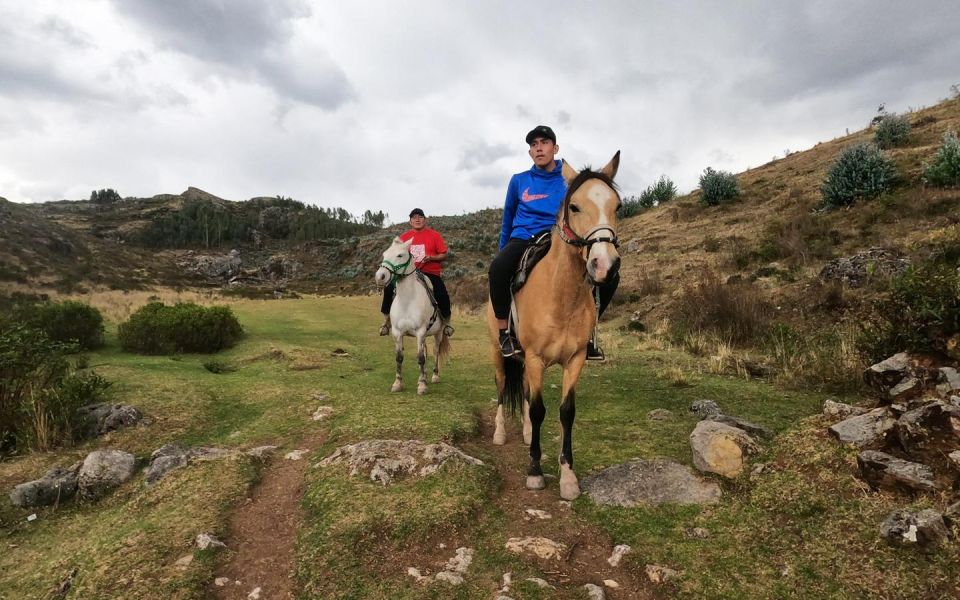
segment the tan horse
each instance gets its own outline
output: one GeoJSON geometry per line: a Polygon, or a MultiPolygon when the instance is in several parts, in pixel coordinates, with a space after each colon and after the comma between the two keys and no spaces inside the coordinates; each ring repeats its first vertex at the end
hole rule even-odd
{"type": "Polygon", "coordinates": [[[562,428],[560,462],[560,496],[571,501],[580,495],[579,483],[573,470],[572,429],[575,413],[575,387],[585,362],[587,343],[596,324],[596,310],[592,288],[615,274],[619,268],[616,213],[621,201],[613,183],[619,161],[619,151],[599,173],[586,169],[578,173],[565,162],[562,169],[568,192],[558,215],[548,253],[537,265],[513,301],[517,316],[516,333],[523,351],[523,360],[503,359],[499,347],[499,333],[492,306],[488,304],[487,319],[492,342],[498,394],[498,405],[493,443],[499,445],[506,443],[504,403],[509,402],[513,411],[522,399],[524,443],[529,444],[531,461],[526,482],[527,489],[543,489],[545,485],[541,465],[540,429],[546,412],[542,397],[544,370],[557,363],[563,368],[562,397],[559,413],[562,428]]]}

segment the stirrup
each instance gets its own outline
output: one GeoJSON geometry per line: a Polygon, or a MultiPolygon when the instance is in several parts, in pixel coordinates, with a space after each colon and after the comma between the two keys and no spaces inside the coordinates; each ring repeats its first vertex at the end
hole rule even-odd
{"type": "Polygon", "coordinates": [[[385,323],[380,327],[379,331],[379,335],[382,336],[386,336],[390,334],[390,332],[391,326],[385,323]]]}
{"type": "Polygon", "coordinates": [[[500,338],[500,345],[501,355],[505,358],[510,358],[522,354],[522,350],[517,340],[510,333],[505,333],[500,338]]]}
{"type": "Polygon", "coordinates": [[[605,361],[605,356],[602,350],[596,345],[592,341],[588,341],[586,352],[586,360],[591,361],[596,361],[600,362],[605,361]]]}

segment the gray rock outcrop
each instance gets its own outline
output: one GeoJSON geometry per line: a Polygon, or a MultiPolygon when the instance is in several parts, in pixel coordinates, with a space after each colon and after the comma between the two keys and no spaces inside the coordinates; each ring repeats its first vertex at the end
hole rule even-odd
{"type": "Polygon", "coordinates": [[[960,408],[937,400],[905,412],[901,415],[896,424],[896,433],[901,445],[905,451],[912,455],[921,456],[929,454],[944,454],[960,447],[960,408]]]}
{"type": "Polygon", "coordinates": [[[21,508],[28,508],[58,504],[74,496],[78,487],[78,474],[81,464],[79,462],[67,468],[54,468],[50,470],[40,479],[17,485],[10,494],[10,498],[13,504],[21,508]]]}
{"type": "Polygon", "coordinates": [[[326,467],[338,464],[345,464],[349,466],[351,475],[367,471],[371,480],[387,485],[398,479],[408,476],[424,477],[433,473],[450,460],[473,465],[483,465],[482,461],[466,454],[454,447],[445,443],[428,444],[418,440],[370,440],[338,448],[333,454],[320,461],[316,466],[326,467]]]}
{"type": "Polygon", "coordinates": [[[225,449],[208,447],[185,447],[171,442],[152,452],[149,466],[145,473],[145,481],[147,485],[152,485],[164,477],[169,471],[186,466],[196,461],[214,460],[230,456],[233,452],[225,449]]]}
{"type": "Polygon", "coordinates": [[[941,514],[931,509],[925,509],[915,512],[900,510],[895,511],[884,520],[880,527],[880,535],[893,545],[900,546],[935,547],[948,536],[948,530],[941,514]]]}
{"type": "Polygon", "coordinates": [[[864,480],[874,487],[905,488],[922,491],[935,491],[938,487],[934,479],[934,473],[932,469],[925,465],[901,459],[880,451],[866,450],[858,454],[857,461],[864,480]]]}
{"type": "Polygon", "coordinates": [[[819,275],[820,279],[826,281],[839,281],[851,287],[858,287],[862,285],[872,277],[880,275],[891,276],[904,272],[910,266],[910,261],[897,255],[894,251],[883,248],[875,247],[848,257],[839,258],[829,261],[822,269],[819,275]]]}
{"type": "Polygon", "coordinates": [[[859,448],[864,448],[871,445],[879,443],[883,440],[887,432],[895,426],[896,420],[890,410],[886,407],[881,407],[863,414],[848,418],[829,427],[829,432],[841,442],[851,444],[859,448]]]}
{"type": "Polygon", "coordinates": [[[610,467],[581,479],[581,487],[596,504],[630,507],[638,505],[658,505],[663,503],[686,504],[706,504],[718,502],[722,493],[718,483],[700,478],[689,467],[664,459],[636,459],[626,463],[610,467]]]}
{"type": "Polygon", "coordinates": [[[78,474],[78,490],[80,498],[89,499],[95,499],[100,497],[131,478],[136,469],[136,460],[133,454],[118,450],[97,450],[89,454],[84,460],[78,474]]]}
{"type": "Polygon", "coordinates": [[[89,438],[98,436],[117,429],[136,425],[144,419],[143,415],[136,407],[117,403],[98,403],[81,407],[78,411],[78,416],[83,437],[89,438]]]}

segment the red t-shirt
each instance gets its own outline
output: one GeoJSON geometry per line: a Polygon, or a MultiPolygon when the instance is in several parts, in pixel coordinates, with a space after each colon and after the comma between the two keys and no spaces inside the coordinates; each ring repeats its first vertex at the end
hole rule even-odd
{"type": "Polygon", "coordinates": [[[446,253],[448,249],[441,235],[435,230],[425,227],[419,231],[412,229],[404,233],[400,237],[401,241],[406,241],[413,238],[410,250],[415,264],[422,272],[441,276],[441,263],[432,261],[420,264],[425,256],[434,256],[446,253]]]}

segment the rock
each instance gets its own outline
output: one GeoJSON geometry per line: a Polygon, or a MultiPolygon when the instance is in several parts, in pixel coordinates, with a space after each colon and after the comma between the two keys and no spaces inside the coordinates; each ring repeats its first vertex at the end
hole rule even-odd
{"type": "Polygon", "coordinates": [[[604,586],[613,589],[618,589],[620,586],[618,582],[614,580],[610,579],[604,579],[603,582],[604,586]]]}
{"type": "Polygon", "coordinates": [[[863,479],[873,487],[897,487],[923,491],[935,491],[938,487],[934,479],[934,471],[925,465],[900,459],[879,451],[867,450],[858,454],[857,460],[863,479]]]}
{"type": "Polygon", "coordinates": [[[566,552],[567,549],[565,544],[541,537],[533,537],[515,538],[509,538],[504,547],[510,551],[519,554],[526,552],[531,553],[543,559],[552,559],[561,560],[566,552]]]}
{"type": "Polygon", "coordinates": [[[676,578],[679,574],[678,572],[670,568],[658,565],[646,565],[645,571],[650,581],[655,584],[659,584],[664,583],[676,578]]]}
{"type": "Polygon", "coordinates": [[[834,401],[829,399],[824,401],[822,413],[827,416],[843,417],[843,418],[860,415],[865,413],[870,409],[834,401]]]}
{"type": "Polygon", "coordinates": [[[53,505],[68,500],[74,496],[78,488],[78,474],[81,464],[79,462],[66,468],[52,468],[40,479],[17,485],[10,493],[11,502],[17,507],[24,508],[53,505]]]}
{"type": "Polygon", "coordinates": [[[145,481],[148,486],[154,484],[166,475],[171,470],[186,466],[196,461],[214,460],[233,455],[232,451],[220,448],[200,447],[185,447],[171,442],[152,452],[150,464],[145,472],[145,481]]]}
{"type": "Polygon", "coordinates": [[[880,526],[880,535],[893,545],[900,546],[935,547],[948,536],[948,530],[941,514],[931,509],[926,509],[916,512],[901,510],[894,511],[880,526]]]}
{"type": "Polygon", "coordinates": [[[618,566],[624,555],[628,553],[632,550],[630,546],[625,544],[621,544],[614,547],[613,552],[607,560],[608,564],[614,567],[618,566]]]}
{"type": "Polygon", "coordinates": [[[330,406],[321,406],[316,409],[312,415],[312,420],[317,421],[322,420],[328,417],[333,414],[333,408],[330,406]]]}
{"type": "Polygon", "coordinates": [[[525,512],[528,516],[543,520],[551,519],[552,515],[544,511],[536,509],[526,509],[525,512]]]}
{"type": "Polygon", "coordinates": [[[710,536],[710,532],[706,529],[699,527],[694,527],[685,530],[684,533],[685,536],[692,539],[705,539],[710,536]]]}
{"type": "Polygon", "coordinates": [[[260,595],[262,590],[261,587],[256,587],[248,594],[247,599],[250,600],[260,600],[260,595]]]}
{"type": "Polygon", "coordinates": [[[464,578],[460,574],[447,571],[443,571],[436,574],[434,578],[438,581],[443,581],[455,586],[463,584],[464,578]]]}
{"type": "Polygon", "coordinates": [[[907,376],[894,386],[887,391],[887,399],[892,402],[901,402],[916,397],[922,392],[923,388],[921,381],[917,378],[913,376],[907,376]]]}
{"type": "Polygon", "coordinates": [[[670,419],[673,415],[672,411],[665,409],[659,408],[651,410],[647,414],[647,419],[654,421],[661,421],[670,419]]]}
{"type": "Polygon", "coordinates": [[[80,424],[81,435],[85,438],[95,437],[120,428],[132,426],[141,422],[144,418],[141,412],[133,406],[115,403],[98,403],[81,407],[76,411],[80,424]]]}
{"type": "Polygon", "coordinates": [[[936,389],[941,398],[948,398],[952,395],[960,391],[960,373],[955,368],[949,367],[941,367],[939,370],[938,383],[936,389]]]}
{"type": "Polygon", "coordinates": [[[697,400],[692,403],[690,407],[690,411],[695,413],[699,416],[704,418],[714,414],[720,414],[722,412],[716,402],[712,400],[697,400]]]}
{"type": "Polygon", "coordinates": [[[864,373],[864,381],[877,392],[885,396],[889,389],[896,385],[907,377],[911,376],[913,366],[910,357],[907,353],[898,353],[886,359],[867,368],[864,373]]]}
{"type": "Polygon", "coordinates": [[[597,473],[586,476],[581,482],[581,488],[597,505],[611,505],[629,507],[639,505],[657,505],[665,503],[680,504],[708,504],[718,502],[722,492],[717,482],[701,479],[687,466],[664,459],[635,459],[629,462],[607,468],[597,473]]]}
{"type": "Polygon", "coordinates": [[[175,567],[181,570],[186,570],[192,563],[194,558],[195,557],[191,554],[183,556],[174,563],[175,567]]]}
{"type": "Polygon", "coordinates": [[[734,416],[723,414],[713,414],[705,416],[705,419],[725,424],[745,431],[752,436],[763,437],[768,438],[772,436],[772,432],[767,428],[734,416]]]}
{"type": "Polygon", "coordinates": [[[583,585],[583,587],[587,592],[590,600],[605,600],[606,597],[603,588],[594,584],[588,583],[583,585]]]}
{"type": "Polygon", "coordinates": [[[540,578],[531,577],[524,580],[532,583],[541,589],[556,589],[546,581],[540,578]]]}
{"type": "Polygon", "coordinates": [[[214,580],[214,582],[216,586],[221,587],[226,586],[230,581],[231,580],[227,577],[219,577],[214,580]]]}
{"type": "Polygon", "coordinates": [[[946,508],[943,514],[943,517],[947,523],[951,526],[957,524],[958,521],[960,521],[960,501],[959,501],[952,504],[946,508]]]}
{"type": "Polygon", "coordinates": [[[474,465],[483,465],[483,462],[445,443],[429,444],[416,440],[403,441],[395,440],[370,440],[338,448],[335,452],[321,461],[314,466],[326,467],[338,464],[347,464],[350,468],[350,474],[355,475],[361,471],[368,472],[370,479],[388,485],[398,478],[409,476],[425,477],[433,473],[448,461],[452,460],[474,465]]]}
{"type": "Polygon", "coordinates": [[[78,474],[78,491],[80,496],[85,499],[95,499],[100,497],[131,478],[136,468],[136,460],[133,454],[118,450],[97,450],[89,454],[84,460],[78,474]]]}
{"type": "Polygon", "coordinates": [[[896,423],[896,433],[902,447],[910,454],[922,455],[932,453],[945,453],[960,446],[960,407],[956,407],[937,400],[908,411],[902,414],[896,423]]]}
{"type": "Polygon", "coordinates": [[[197,535],[195,542],[197,547],[202,550],[205,550],[209,548],[214,548],[227,547],[224,543],[211,534],[206,533],[202,533],[197,535]]]}
{"type": "Polygon", "coordinates": [[[746,455],[759,451],[759,446],[745,431],[719,422],[705,420],[699,422],[690,436],[694,466],[702,472],[712,472],[728,478],[735,478],[743,471],[746,455]]]}
{"type": "Polygon", "coordinates": [[[886,407],[881,407],[863,414],[846,419],[831,426],[828,431],[841,442],[851,444],[859,448],[863,448],[881,441],[887,433],[895,426],[896,422],[890,410],[886,407]]]}
{"type": "Polygon", "coordinates": [[[909,267],[910,263],[908,259],[899,257],[895,251],[878,247],[874,247],[849,257],[837,258],[826,263],[819,274],[819,278],[824,281],[839,281],[851,287],[859,287],[873,277],[881,275],[890,276],[902,273],[909,267]]]}
{"type": "Polygon", "coordinates": [[[251,456],[262,459],[274,453],[278,448],[278,446],[269,445],[265,446],[261,446],[250,449],[244,452],[246,455],[251,456]]]}
{"type": "Polygon", "coordinates": [[[956,450],[948,454],[948,458],[951,462],[954,468],[960,469],[960,450],[956,450]]]}
{"type": "Polygon", "coordinates": [[[309,449],[299,449],[287,453],[284,457],[284,459],[289,460],[297,461],[302,459],[305,454],[309,453],[309,449]]]}

